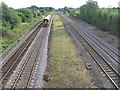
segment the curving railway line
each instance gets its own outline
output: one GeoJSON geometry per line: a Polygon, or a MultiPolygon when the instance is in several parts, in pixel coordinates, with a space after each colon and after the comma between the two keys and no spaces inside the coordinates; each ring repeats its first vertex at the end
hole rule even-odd
{"type": "Polygon", "coordinates": [[[91,56],[98,65],[106,75],[114,86],[114,88],[119,89],[120,89],[120,81],[119,83],[120,74],[118,68],[118,67],[120,63],[118,60],[119,56],[119,54],[112,49],[111,49],[104,43],[99,40],[91,34],[89,34],[91,33],[86,31],[88,30],[83,30],[85,29],[79,26],[79,25],[75,23],[67,17],[65,15],[61,15],[60,13],[61,18],[66,29],[66,30],[70,30],[68,31],[74,34],[74,35],[82,44],[91,56]],[[111,62],[113,63],[110,63],[111,62]]]}

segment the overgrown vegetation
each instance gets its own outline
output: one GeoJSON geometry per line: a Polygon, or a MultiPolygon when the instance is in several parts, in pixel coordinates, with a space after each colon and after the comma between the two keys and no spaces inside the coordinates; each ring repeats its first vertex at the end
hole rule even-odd
{"type": "MultiPolygon", "coordinates": [[[[80,19],[99,28],[104,31],[106,31],[110,33],[111,34],[118,36],[120,36],[120,25],[118,25],[119,21],[118,21],[120,18],[120,13],[118,11],[120,8],[99,8],[99,7],[96,1],[92,1],[94,2],[87,2],[84,6],[83,4],[80,8],[76,9],[71,9],[69,8],[70,13],[69,14],[74,17],[78,19],[80,19]]],[[[62,12],[67,13],[69,12],[64,11],[62,12]]],[[[65,8],[62,10],[66,10],[66,6],[65,8]]],[[[67,10],[68,11],[68,7],[67,10]]]]}
{"type": "Polygon", "coordinates": [[[43,8],[35,6],[28,7],[26,8],[14,9],[10,7],[8,7],[3,1],[0,5],[1,9],[0,10],[2,10],[1,13],[2,11],[1,17],[0,17],[2,21],[2,27],[0,27],[0,32],[2,35],[0,37],[0,42],[2,46],[2,50],[1,48],[0,52],[2,52],[18,39],[26,32],[31,28],[39,21],[40,21],[40,19],[49,14],[49,12],[53,11],[54,9],[55,8],[47,7],[43,8]]]}
{"type": "Polygon", "coordinates": [[[21,23],[19,22],[31,22],[33,18],[37,17],[38,16],[46,15],[50,12],[54,10],[54,8],[50,7],[42,7],[44,8],[41,7],[33,6],[25,8],[15,9],[9,7],[3,2],[1,3],[2,9],[2,26],[3,32],[5,30],[12,29],[18,25],[19,24],[21,23]]]}
{"type": "Polygon", "coordinates": [[[45,88],[80,88],[93,87],[90,84],[90,77],[85,71],[84,73],[83,66],[85,70],[85,67],[82,65],[84,65],[81,60],[78,59],[77,54],[77,53],[74,46],[69,37],[65,32],[64,26],[63,25],[58,15],[56,15],[53,21],[53,28],[51,37],[50,37],[51,39],[49,47],[50,48],[49,51],[48,56],[49,54],[49,59],[46,73],[48,73],[50,81],[46,82],[45,88]]]}
{"type": "Polygon", "coordinates": [[[38,24],[36,23],[40,21],[39,20],[43,17],[37,17],[33,19],[32,22],[22,23],[21,22],[18,26],[11,30],[7,30],[4,32],[2,32],[2,36],[0,38],[0,42],[2,46],[2,50],[1,48],[0,52],[2,52],[8,48],[8,47],[22,36],[30,29],[36,24],[38,24]]]}
{"type": "Polygon", "coordinates": [[[2,5],[2,30],[5,31],[9,29],[12,29],[19,24],[21,20],[20,19],[20,18],[17,13],[18,12],[16,12],[11,8],[10,8],[4,3],[0,4],[2,5]]]}

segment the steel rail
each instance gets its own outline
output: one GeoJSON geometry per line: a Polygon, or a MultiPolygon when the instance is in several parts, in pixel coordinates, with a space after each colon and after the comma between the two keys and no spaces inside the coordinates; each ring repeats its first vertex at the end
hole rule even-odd
{"type": "MultiPolygon", "coordinates": [[[[109,73],[110,71],[107,71],[108,69],[107,68],[105,69],[105,66],[102,65],[102,63],[100,63],[100,60],[97,60],[96,58],[91,51],[88,50],[88,47],[86,47],[86,45],[80,40],[80,37],[82,38],[102,59],[105,62],[104,64],[107,65],[107,67],[109,67],[109,69],[113,70],[111,72],[114,72],[114,74],[117,78],[120,78],[120,75],[114,69],[111,65],[109,65],[109,63],[106,62],[105,58],[102,57],[95,49],[96,49],[91,46],[91,44],[83,36],[81,36],[81,34],[74,28],[73,25],[70,24],[64,17],[65,22],[67,22],[67,23],[70,27],[69,28],[71,28],[71,30],[77,38],[82,44],[86,49],[89,53],[96,62],[97,63],[113,84],[115,86],[115,88],[117,88],[119,90],[120,89],[120,86],[118,82],[116,82],[117,81],[112,78],[112,76],[110,76],[110,73],[109,73]],[[78,35],[75,34],[76,32],[78,35]],[[80,36],[80,37],[79,37],[80,36]],[[107,70],[106,69],[107,69],[107,70]]],[[[64,24],[66,26],[66,24],[64,24]]],[[[63,18],[63,17],[61,16],[63,18]]],[[[63,19],[62,19],[63,20],[63,19]]]]}
{"type": "Polygon", "coordinates": [[[27,42],[27,38],[28,40],[30,36],[31,38],[31,36],[35,31],[35,30],[39,28],[39,27],[42,23],[42,21],[41,21],[37,24],[39,24],[39,26],[35,25],[38,26],[34,28],[36,29],[32,32],[33,33],[29,35],[24,42],[20,43],[20,44],[11,54],[3,63],[0,67],[0,70],[9,60],[17,51],[24,43],[26,40],[27,42]]]}
{"type": "Polygon", "coordinates": [[[102,44],[103,46],[105,46],[108,50],[112,51],[112,53],[114,53],[115,55],[117,55],[118,58],[120,57],[120,55],[114,52],[111,48],[109,48],[105,44],[102,43],[94,37],[91,35],[91,36],[89,36],[91,34],[86,31],[82,31],[82,33],[84,33],[88,38],[90,38],[95,44],[98,45],[103,51],[106,52],[108,55],[111,56],[115,61],[120,64],[120,61],[119,62],[118,59],[111,55],[109,52],[106,51],[105,48],[104,48],[98,44],[96,41],[93,40],[93,38],[95,39],[102,44]],[[88,33],[86,34],[86,33],[88,33]],[[92,36],[92,37],[91,37],[92,36]],[[92,38],[93,37],[93,38],[92,38]]]}
{"type": "MultiPolygon", "coordinates": [[[[35,61],[35,64],[33,66],[32,70],[31,70],[31,75],[29,76],[29,79],[27,83],[27,85],[26,88],[30,88],[31,81],[34,74],[36,68],[36,64],[38,60],[35,61]]],[[[52,20],[54,16],[52,16],[50,22],[48,30],[50,30],[52,25],[52,20]]],[[[42,51],[43,48],[44,48],[44,45],[42,44],[43,45],[42,48],[40,49],[40,53],[42,53],[41,51],[42,51]]],[[[45,39],[44,42],[45,42],[45,39]]],[[[39,53],[39,51],[38,52],[39,53]]],[[[46,33],[45,33],[46,34],[46,33]]],[[[46,35],[45,35],[46,36],[46,35]]]]}
{"type": "MultiPolygon", "coordinates": [[[[17,84],[23,72],[25,70],[25,68],[28,63],[28,62],[29,61],[31,56],[32,56],[33,52],[32,51],[34,51],[37,46],[38,42],[34,45],[34,48],[32,48],[32,50],[30,54],[29,58],[28,57],[21,69],[20,69],[19,74],[17,76],[16,80],[14,81],[14,83],[11,88],[14,89],[17,86],[17,84]]],[[[34,65],[32,67],[34,67],[35,64],[36,64],[36,62],[37,62],[35,58],[34,65]]],[[[31,74],[29,77],[32,75],[32,70],[31,70],[31,74]]],[[[37,54],[39,53],[39,50],[37,51],[37,54]]],[[[37,55],[36,55],[36,58],[37,58],[37,55]]],[[[42,41],[40,43],[42,43],[42,41]]],[[[27,84],[26,87],[27,87],[27,84]]],[[[33,69],[33,68],[32,68],[33,69]]]]}
{"type": "MultiPolygon", "coordinates": [[[[17,67],[16,64],[18,64],[20,62],[21,59],[20,59],[23,54],[25,53],[31,42],[32,43],[32,40],[35,38],[35,35],[37,34],[38,31],[40,30],[36,30],[26,39],[29,40],[23,49],[19,54],[15,61],[12,61],[13,62],[11,66],[10,65],[8,70],[6,72],[5,71],[3,76],[2,79],[0,80],[0,82],[2,82],[3,84],[5,84],[10,76],[12,72],[12,74],[14,69],[15,69],[15,66],[17,67]],[[33,35],[34,34],[34,35],[33,35]],[[32,36],[32,37],[31,36],[32,36]],[[31,38],[30,37],[31,37],[31,38]],[[29,39],[30,39],[30,40],[29,39]]],[[[2,66],[1,69],[6,66],[5,65],[6,63],[3,64],[2,66]]],[[[42,23],[40,23],[40,25],[36,29],[38,29],[39,27],[41,27],[42,23]]],[[[9,58],[12,57],[12,55],[14,55],[13,53],[9,58]]],[[[10,62],[10,60],[8,58],[7,61],[9,61],[10,62]]],[[[21,46],[25,43],[25,42],[21,46]]],[[[4,87],[4,85],[3,86],[4,87]]],[[[18,50],[19,50],[19,49],[18,50]]]]}
{"type": "MultiPolygon", "coordinates": [[[[101,39],[99,40],[100,39],[96,38],[96,36],[89,32],[83,27],[80,28],[84,29],[85,32],[91,35],[94,39],[98,40],[98,42],[102,44],[107,48],[113,52],[115,54],[120,57],[120,55],[118,51],[114,50],[113,49],[115,48],[111,49],[112,47],[101,39]],[[106,44],[107,44],[107,45],[106,46],[106,44]],[[110,47],[111,47],[111,48],[110,49],[110,47]]],[[[76,21],[76,22],[80,23],[77,21],[76,21]]]]}

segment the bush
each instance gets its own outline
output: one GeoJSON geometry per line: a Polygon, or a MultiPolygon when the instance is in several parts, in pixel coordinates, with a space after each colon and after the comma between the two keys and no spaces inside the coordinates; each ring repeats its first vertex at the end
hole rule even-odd
{"type": "Polygon", "coordinates": [[[31,10],[30,9],[22,8],[23,9],[19,9],[18,12],[21,12],[17,14],[22,18],[22,22],[30,22],[32,20],[33,16],[33,14],[31,10]]]}
{"type": "Polygon", "coordinates": [[[7,28],[12,29],[19,24],[21,20],[20,19],[18,15],[13,9],[8,7],[5,3],[2,3],[2,22],[3,20],[2,26],[5,27],[9,27],[7,28]]]}
{"type": "Polygon", "coordinates": [[[119,8],[99,8],[97,4],[97,2],[88,2],[88,3],[80,7],[78,15],[77,13],[76,15],[75,11],[71,11],[71,14],[70,15],[74,17],[75,17],[79,18],[78,17],[84,21],[86,21],[86,22],[98,27],[99,28],[104,31],[106,31],[110,33],[110,34],[114,34],[115,35],[120,36],[120,25],[118,25],[119,20],[118,22],[119,19],[120,21],[120,13],[118,13],[119,8]]]}
{"type": "Polygon", "coordinates": [[[5,50],[8,46],[9,45],[5,44],[1,46],[3,47],[1,48],[5,48],[5,50]]]}

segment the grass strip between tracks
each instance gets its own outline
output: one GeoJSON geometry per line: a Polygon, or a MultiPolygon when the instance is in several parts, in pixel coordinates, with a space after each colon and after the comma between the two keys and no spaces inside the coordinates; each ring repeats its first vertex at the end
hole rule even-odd
{"type": "Polygon", "coordinates": [[[49,55],[48,61],[48,65],[46,71],[47,75],[48,73],[49,81],[45,83],[45,88],[55,88],[53,87],[62,88],[71,88],[69,87],[77,88],[81,88],[86,87],[90,88],[92,87],[90,83],[90,79],[89,75],[85,72],[85,68],[83,64],[79,58],[78,59],[77,53],[75,47],[70,38],[65,32],[64,28],[59,16],[57,14],[54,18],[53,23],[53,28],[50,36],[49,49],[48,55],[49,55]]]}

